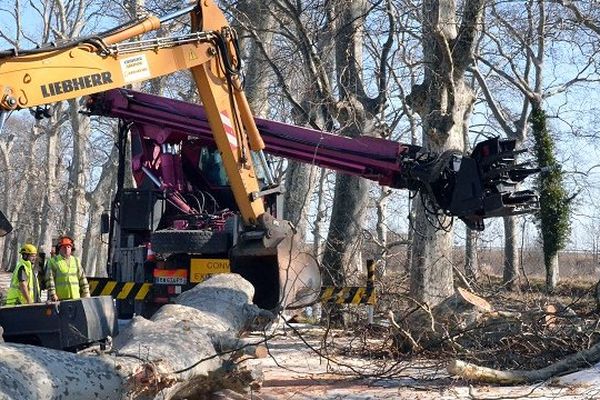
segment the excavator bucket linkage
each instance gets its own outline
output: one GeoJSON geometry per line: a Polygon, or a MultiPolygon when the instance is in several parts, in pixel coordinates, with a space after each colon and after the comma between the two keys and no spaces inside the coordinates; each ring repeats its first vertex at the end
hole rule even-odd
{"type": "Polygon", "coordinates": [[[231,271],[239,274],[252,283],[255,288],[254,302],[262,308],[270,310],[281,308],[290,309],[305,307],[319,300],[321,285],[320,271],[316,260],[307,253],[303,251],[302,246],[294,237],[292,229],[288,222],[276,220],[268,214],[264,214],[265,221],[261,221],[262,225],[266,229],[254,232],[243,232],[240,236],[238,243],[230,251],[231,271]]]}

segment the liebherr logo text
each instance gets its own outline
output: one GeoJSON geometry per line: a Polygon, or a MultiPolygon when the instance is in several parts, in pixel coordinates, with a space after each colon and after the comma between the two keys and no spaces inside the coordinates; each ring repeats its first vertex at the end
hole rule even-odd
{"type": "Polygon", "coordinates": [[[88,75],[47,84],[40,86],[43,97],[49,97],[93,87],[113,83],[111,72],[106,72],[96,73],[88,75]]]}

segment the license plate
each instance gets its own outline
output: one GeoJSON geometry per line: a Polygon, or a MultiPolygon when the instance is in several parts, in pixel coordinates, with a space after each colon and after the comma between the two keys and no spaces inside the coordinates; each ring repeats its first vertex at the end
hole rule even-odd
{"type": "Polygon", "coordinates": [[[183,269],[170,270],[160,269],[154,269],[153,273],[154,279],[154,284],[177,285],[184,285],[188,283],[187,270],[183,269]]]}
{"type": "Polygon", "coordinates": [[[210,275],[218,273],[226,273],[230,272],[230,264],[228,259],[192,259],[190,267],[190,281],[195,283],[200,282],[210,275]]]}
{"type": "Polygon", "coordinates": [[[179,277],[155,277],[154,281],[157,284],[181,285],[186,284],[187,284],[187,278],[179,277]]]}

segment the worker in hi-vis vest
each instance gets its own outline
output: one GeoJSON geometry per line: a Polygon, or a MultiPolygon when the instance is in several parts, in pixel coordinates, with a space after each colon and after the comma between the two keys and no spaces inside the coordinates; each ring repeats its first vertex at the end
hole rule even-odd
{"type": "Polygon", "coordinates": [[[74,247],[74,242],[72,238],[68,236],[63,236],[59,238],[57,246],[59,249],[57,254],[49,260],[46,270],[46,287],[48,291],[48,299],[52,301],[75,299],[82,297],[90,297],[89,285],[79,258],[73,255],[74,247]]]}
{"type": "Polygon", "coordinates": [[[31,244],[24,244],[20,251],[21,256],[13,272],[10,285],[5,302],[8,305],[31,304],[40,301],[40,289],[34,264],[37,256],[37,248],[31,244]]]}

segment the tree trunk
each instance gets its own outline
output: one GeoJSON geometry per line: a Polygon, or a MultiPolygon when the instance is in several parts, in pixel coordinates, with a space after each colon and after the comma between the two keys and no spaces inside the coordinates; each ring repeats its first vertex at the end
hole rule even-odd
{"type": "MultiPolygon", "coordinates": [[[[12,148],[11,141],[9,140],[5,142],[0,142],[0,181],[4,190],[0,191],[2,211],[8,219],[12,222],[10,218],[11,192],[13,191],[5,189],[11,187],[9,186],[10,179],[10,161],[9,156],[12,148]]],[[[9,269],[8,258],[8,250],[11,235],[9,235],[0,239],[0,243],[2,244],[2,249],[0,261],[0,266],[5,269],[9,269]]]]}
{"type": "MultiPolygon", "coordinates": [[[[355,137],[366,133],[364,129],[371,117],[365,105],[369,101],[362,86],[361,70],[363,65],[362,54],[363,34],[366,6],[366,1],[362,0],[332,2],[337,34],[335,48],[337,77],[343,89],[339,106],[341,132],[344,136],[355,137]]],[[[326,270],[324,280],[326,285],[341,285],[344,281],[343,266],[348,266],[353,260],[362,227],[368,192],[368,184],[361,178],[337,174],[336,179],[329,231],[323,257],[323,265],[326,270]]]]}
{"type": "Polygon", "coordinates": [[[268,62],[263,51],[270,53],[272,45],[274,20],[269,8],[269,4],[259,0],[243,0],[238,3],[237,8],[242,25],[250,27],[254,29],[256,37],[248,35],[250,38],[242,42],[243,46],[246,50],[243,56],[247,66],[245,84],[245,93],[254,115],[267,118],[269,109],[269,86],[272,82],[272,74],[270,71],[268,62]],[[259,46],[256,40],[260,41],[261,45],[259,46]]]}
{"type": "MultiPolygon", "coordinates": [[[[107,206],[111,201],[112,189],[116,187],[117,173],[118,147],[114,145],[107,160],[102,167],[101,174],[96,187],[93,191],[86,194],[86,200],[89,204],[88,219],[88,223],[85,235],[82,242],[83,251],[81,260],[89,276],[101,276],[105,272],[97,270],[100,266],[104,267],[105,263],[98,264],[98,253],[106,255],[108,254],[106,246],[102,241],[100,230],[101,218],[102,213],[109,208],[107,206]]],[[[117,139],[118,131],[117,128],[114,132],[115,141],[117,139]]]]}
{"type": "Polygon", "coordinates": [[[213,277],[178,297],[177,303],[164,306],[149,320],[137,316],[114,341],[115,354],[96,356],[75,354],[33,346],[7,343],[0,344],[0,398],[9,400],[32,399],[42,400],[55,399],[72,400],[134,398],[152,398],[157,395],[165,399],[173,398],[188,379],[217,370],[225,362],[232,362],[235,358],[236,349],[243,351],[244,342],[239,339],[239,335],[258,320],[268,321],[269,315],[250,303],[253,295],[253,286],[236,274],[222,274],[213,277]]]}
{"type": "MultiPolygon", "coordinates": [[[[518,256],[518,247],[517,243],[518,239],[517,228],[517,217],[513,216],[508,216],[503,218],[505,242],[504,243],[503,279],[503,285],[509,290],[520,290],[520,286],[518,281],[520,265],[520,259],[518,256]]],[[[515,148],[521,148],[523,140],[522,139],[525,135],[525,129],[522,129],[520,133],[516,135],[512,132],[510,136],[516,140],[515,148]]]]}
{"type": "MultiPolygon", "coordinates": [[[[82,242],[82,248],[83,248],[81,260],[87,275],[93,277],[105,276],[104,266],[107,264],[101,262],[102,257],[97,256],[100,254],[107,255],[107,250],[106,246],[102,241],[100,229],[100,222],[102,213],[108,208],[107,205],[111,202],[106,198],[102,204],[101,202],[103,199],[94,199],[90,204],[88,214],[88,224],[82,242]]],[[[102,194],[106,196],[111,194],[110,189],[102,194]]],[[[93,196],[93,194],[89,194],[88,198],[93,196]]]]}
{"type": "Polygon", "coordinates": [[[417,204],[417,219],[415,225],[410,282],[410,290],[411,296],[420,302],[433,306],[438,304],[448,297],[452,295],[454,291],[452,262],[451,258],[452,250],[452,234],[437,228],[428,220],[422,205],[417,204]]]}
{"type": "Polygon", "coordinates": [[[388,247],[388,236],[387,213],[387,208],[391,191],[387,186],[382,186],[380,189],[380,194],[376,205],[377,215],[377,219],[376,228],[378,245],[380,248],[380,252],[381,262],[378,262],[376,278],[380,279],[384,277],[387,269],[387,263],[389,250],[388,247]]]}
{"type": "Polygon", "coordinates": [[[407,273],[410,273],[413,263],[413,252],[415,240],[415,234],[416,208],[416,204],[409,195],[407,200],[408,216],[408,223],[407,242],[408,242],[406,258],[404,269],[407,273]]]}
{"type": "Polygon", "coordinates": [[[342,286],[345,282],[344,271],[343,267],[351,264],[357,249],[356,244],[356,239],[361,231],[367,197],[367,183],[364,179],[339,174],[336,179],[335,193],[329,230],[322,262],[325,268],[324,277],[324,285],[342,286]]]}
{"type": "Polygon", "coordinates": [[[505,238],[504,251],[503,282],[503,284],[507,289],[512,290],[518,289],[518,281],[519,261],[517,245],[517,231],[515,217],[503,217],[505,238]]]}
{"type": "MultiPolygon", "coordinates": [[[[422,26],[422,43],[425,68],[423,83],[414,86],[406,100],[412,109],[420,115],[422,122],[424,147],[438,154],[450,149],[462,151],[464,146],[463,135],[468,129],[468,121],[474,100],[474,95],[464,78],[465,71],[472,62],[474,49],[483,11],[483,0],[468,0],[463,5],[462,21],[458,30],[456,3],[451,0],[424,0],[422,6],[423,21],[422,26]]],[[[433,306],[453,293],[453,286],[451,258],[452,250],[452,237],[447,218],[428,218],[427,211],[421,204],[417,207],[415,239],[411,270],[411,296],[433,306]]]]}
{"type": "Polygon", "coordinates": [[[313,236],[314,240],[313,245],[313,254],[319,259],[322,252],[322,238],[321,234],[326,217],[327,212],[325,207],[324,190],[328,174],[328,173],[325,169],[321,169],[320,172],[319,182],[317,190],[317,197],[316,211],[317,211],[314,223],[313,236]]]}
{"type": "Polygon", "coordinates": [[[550,291],[556,288],[559,281],[559,258],[558,253],[554,253],[546,262],[546,286],[550,291]]]}
{"type": "Polygon", "coordinates": [[[69,173],[69,183],[71,186],[71,197],[67,202],[70,206],[69,208],[68,232],[64,232],[70,235],[77,241],[83,240],[83,225],[82,220],[87,211],[87,206],[85,198],[87,179],[86,169],[89,167],[89,159],[87,155],[86,147],[89,137],[90,132],[89,117],[78,113],[80,105],[78,99],[68,100],[69,107],[70,121],[73,134],[73,153],[71,167],[69,173]]]}
{"type": "Polygon", "coordinates": [[[284,211],[283,218],[288,221],[292,222],[296,228],[300,239],[305,242],[308,230],[308,220],[307,215],[315,185],[318,168],[315,166],[308,165],[293,161],[289,161],[286,172],[284,196],[284,211]]]}
{"type": "MultiPolygon", "coordinates": [[[[18,185],[11,192],[11,209],[8,215],[9,220],[15,228],[11,242],[12,249],[8,265],[12,268],[17,263],[19,246],[27,242],[33,241],[33,225],[31,208],[37,205],[31,203],[32,191],[33,188],[25,183],[30,182],[34,182],[33,176],[37,174],[34,170],[35,166],[35,153],[30,151],[23,154],[24,157],[20,160],[22,170],[22,174],[19,178],[22,183],[18,185]]],[[[35,141],[35,136],[33,132],[29,132],[28,139],[32,145],[35,141]]]]}
{"type": "MultiPolygon", "coordinates": [[[[410,291],[412,297],[432,307],[454,293],[453,278],[452,253],[453,249],[452,230],[452,224],[450,218],[440,215],[431,215],[431,204],[426,207],[420,201],[416,206],[416,216],[411,269],[411,287],[410,291]]],[[[463,134],[467,120],[465,113],[469,111],[474,99],[472,91],[461,79],[453,83],[452,88],[448,87],[443,88],[442,82],[438,82],[434,85],[441,86],[438,93],[431,93],[423,98],[425,88],[428,93],[432,91],[431,86],[426,84],[414,87],[409,100],[424,120],[424,144],[432,151],[438,154],[442,154],[448,149],[462,150],[463,144],[463,134]],[[441,115],[439,108],[441,104],[446,102],[444,92],[453,91],[453,105],[449,115],[441,115]],[[439,103],[433,100],[436,95],[439,103]],[[461,123],[449,123],[457,120],[461,123]]],[[[445,104],[444,108],[450,105],[445,104]]]]}
{"type": "Polygon", "coordinates": [[[478,232],[471,229],[467,227],[466,234],[465,264],[465,274],[468,279],[473,282],[477,282],[479,277],[478,247],[479,236],[478,232]]]}
{"type": "Polygon", "coordinates": [[[540,196],[540,208],[539,212],[541,233],[544,253],[544,261],[547,273],[546,282],[548,291],[554,290],[558,281],[558,252],[566,246],[570,232],[570,203],[564,185],[564,178],[560,163],[556,160],[554,140],[549,132],[546,113],[541,106],[541,99],[533,99],[530,120],[532,124],[532,133],[535,140],[535,151],[538,165],[548,169],[538,177],[538,188],[540,196]]]}
{"type": "Polygon", "coordinates": [[[58,229],[63,229],[59,223],[61,216],[56,210],[60,209],[59,182],[60,171],[59,148],[60,145],[58,131],[46,133],[47,141],[47,150],[46,148],[47,162],[46,170],[47,172],[47,184],[45,188],[46,194],[45,200],[49,208],[49,212],[44,221],[40,234],[42,241],[39,243],[48,254],[54,245],[53,241],[59,234],[58,229]]]}

